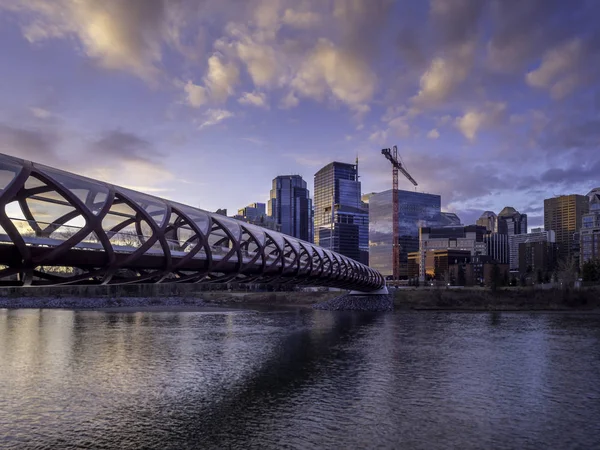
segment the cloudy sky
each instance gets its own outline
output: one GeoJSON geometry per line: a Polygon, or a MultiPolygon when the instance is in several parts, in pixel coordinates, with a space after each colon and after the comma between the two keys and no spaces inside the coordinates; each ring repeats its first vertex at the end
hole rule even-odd
{"type": "MultiPolygon", "coordinates": [[[[232,212],[250,202],[267,200],[272,178],[279,174],[300,173],[312,188],[314,172],[330,161],[359,161],[364,193],[391,188],[391,169],[379,150],[396,144],[420,191],[441,194],[444,208],[459,213],[465,223],[473,222],[485,208],[498,211],[508,204],[530,215],[530,226],[540,225],[545,196],[586,192],[600,184],[600,0],[193,0],[0,0],[0,151],[208,209],[227,208],[232,212]]],[[[401,179],[401,188],[412,189],[408,181],[401,179]]]]}

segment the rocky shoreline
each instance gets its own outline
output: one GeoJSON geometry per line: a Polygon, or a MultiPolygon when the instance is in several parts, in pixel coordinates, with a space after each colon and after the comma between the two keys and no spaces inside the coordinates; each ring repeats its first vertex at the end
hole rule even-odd
{"type": "Polygon", "coordinates": [[[379,312],[389,312],[394,310],[393,296],[387,294],[383,295],[354,295],[346,294],[341,296],[319,303],[313,305],[313,309],[320,310],[343,311],[379,312]]]}
{"type": "Polygon", "coordinates": [[[178,297],[155,298],[139,297],[98,298],[72,297],[22,297],[18,298],[0,298],[0,308],[21,309],[19,308],[36,309],[61,309],[94,310],[110,308],[143,308],[159,306],[164,307],[173,307],[177,306],[188,307],[199,307],[214,306],[206,303],[202,298],[178,297]]]}

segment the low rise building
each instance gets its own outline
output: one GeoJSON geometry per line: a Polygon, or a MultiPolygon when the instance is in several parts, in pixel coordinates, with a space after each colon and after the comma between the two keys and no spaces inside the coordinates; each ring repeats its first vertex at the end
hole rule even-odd
{"type": "Polygon", "coordinates": [[[552,229],[548,231],[542,231],[523,234],[518,234],[509,236],[509,243],[510,253],[509,264],[510,270],[515,271],[524,272],[527,266],[521,267],[520,245],[524,243],[545,242],[552,243],[556,242],[555,233],[552,229]]]}
{"type": "Polygon", "coordinates": [[[519,254],[519,271],[521,275],[536,274],[540,273],[544,278],[549,277],[552,272],[556,269],[558,254],[558,246],[555,242],[543,241],[526,241],[519,244],[518,252],[519,254]]]}
{"type": "Polygon", "coordinates": [[[419,276],[421,280],[426,280],[426,261],[428,252],[440,250],[465,251],[473,255],[487,255],[487,245],[484,238],[487,232],[485,227],[473,225],[462,227],[428,227],[420,228],[419,235],[419,276]]]}

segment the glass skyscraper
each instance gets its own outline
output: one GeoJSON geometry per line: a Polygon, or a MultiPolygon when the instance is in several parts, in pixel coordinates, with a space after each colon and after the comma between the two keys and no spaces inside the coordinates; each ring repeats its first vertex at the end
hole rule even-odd
{"type": "MultiPolygon", "coordinates": [[[[441,217],[441,196],[438,195],[399,190],[399,217],[395,220],[399,220],[400,268],[400,277],[407,276],[408,253],[419,251],[419,227],[434,227],[439,225],[441,217]]],[[[369,265],[385,276],[392,275],[393,271],[393,207],[392,203],[393,193],[391,189],[380,193],[373,194],[369,199],[369,265]]]]}
{"type": "Polygon", "coordinates": [[[358,172],[357,165],[337,162],[332,162],[321,169],[315,174],[314,183],[314,235],[316,244],[361,262],[368,264],[369,247],[368,242],[368,212],[361,200],[361,184],[358,180],[358,172]]]}
{"type": "Polygon", "coordinates": [[[312,202],[310,198],[306,183],[300,175],[282,175],[273,179],[268,206],[268,214],[280,227],[280,231],[285,234],[310,242],[313,240],[312,231],[312,202]]]}

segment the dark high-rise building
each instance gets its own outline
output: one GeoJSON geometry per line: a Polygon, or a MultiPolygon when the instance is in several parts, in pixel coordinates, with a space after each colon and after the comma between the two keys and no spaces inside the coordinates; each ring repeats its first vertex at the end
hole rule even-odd
{"type": "Polygon", "coordinates": [[[512,207],[507,206],[497,215],[498,223],[498,232],[510,236],[518,234],[523,234],[527,233],[527,214],[521,214],[512,207]]]}
{"type": "Polygon", "coordinates": [[[316,244],[361,262],[368,264],[369,253],[368,236],[368,212],[364,207],[361,201],[361,184],[358,180],[358,172],[357,165],[337,162],[332,162],[321,169],[315,174],[314,183],[314,236],[316,244]]]}
{"type": "Polygon", "coordinates": [[[486,227],[487,230],[492,233],[498,233],[498,216],[494,212],[490,211],[485,211],[481,216],[476,222],[476,225],[486,227]]]}
{"type": "Polygon", "coordinates": [[[497,215],[497,232],[500,234],[507,235],[509,244],[508,248],[509,252],[509,265],[511,268],[518,267],[518,245],[511,245],[511,237],[516,235],[527,234],[527,214],[521,214],[512,207],[507,206],[497,215]]]}
{"type": "MultiPolygon", "coordinates": [[[[401,278],[408,277],[408,253],[419,251],[419,227],[439,226],[441,216],[441,197],[438,195],[399,190],[398,194],[399,208],[399,220],[400,272],[401,278]]],[[[393,193],[391,189],[380,193],[372,194],[369,200],[369,265],[385,276],[392,275],[393,269],[393,193]]]]}
{"type": "Polygon", "coordinates": [[[280,227],[280,231],[285,234],[307,241],[312,242],[312,202],[310,198],[306,183],[300,175],[282,175],[273,179],[268,206],[268,214],[280,227]]]}
{"type": "Polygon", "coordinates": [[[582,195],[573,194],[555,197],[544,200],[544,227],[546,231],[552,230],[555,231],[556,242],[558,245],[558,256],[559,260],[570,261],[573,257],[578,261],[579,253],[578,249],[579,241],[575,246],[575,234],[580,230],[583,215],[588,213],[589,209],[589,197],[582,195]]]}
{"type": "Polygon", "coordinates": [[[589,213],[583,214],[580,232],[580,263],[581,267],[585,263],[591,260],[596,260],[600,259],[600,188],[597,188],[588,193],[589,203],[589,213]]]}
{"type": "MultiPolygon", "coordinates": [[[[509,240],[508,235],[495,232],[490,232],[489,229],[484,237],[487,247],[487,253],[490,261],[502,264],[509,264],[509,260],[510,256],[509,251],[509,240]]],[[[478,225],[481,226],[478,220],[478,225]]]]}
{"type": "Polygon", "coordinates": [[[440,214],[439,226],[461,226],[462,224],[461,220],[457,214],[456,213],[448,212],[443,212],[443,210],[440,214]]]}

